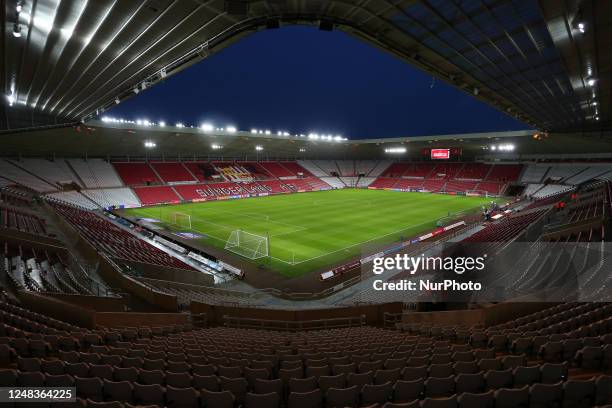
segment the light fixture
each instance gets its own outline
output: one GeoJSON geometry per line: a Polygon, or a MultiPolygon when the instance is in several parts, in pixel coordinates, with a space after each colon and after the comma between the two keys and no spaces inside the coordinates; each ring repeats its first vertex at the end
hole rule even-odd
{"type": "Polygon", "coordinates": [[[159,124],[160,127],[165,127],[165,122],[164,121],[160,121],[159,124]]]}
{"type": "Polygon", "coordinates": [[[401,154],[406,153],[407,149],[404,147],[394,147],[390,148],[385,148],[385,153],[394,154],[401,154]]]}
{"type": "Polygon", "coordinates": [[[263,132],[267,135],[270,135],[271,133],[271,131],[269,130],[265,130],[265,132],[263,132]]]}
{"type": "Polygon", "coordinates": [[[595,85],[596,81],[593,77],[588,77],[586,78],[587,82],[587,85],[592,87],[593,86],[595,85]]]}
{"type": "Polygon", "coordinates": [[[7,101],[8,99],[9,106],[13,106],[13,103],[14,105],[16,99],[14,94],[12,93],[8,95],[7,96],[7,101]]]}
{"type": "Polygon", "coordinates": [[[256,147],[255,145],[255,150],[258,151],[262,151],[263,149],[263,147],[259,145],[257,145],[256,147]]]}
{"type": "Polygon", "coordinates": [[[13,36],[17,38],[19,38],[22,36],[21,31],[21,26],[17,23],[16,22],[13,26],[13,36]]]}
{"type": "Polygon", "coordinates": [[[257,129],[251,129],[251,134],[257,134],[258,133],[257,129]]]}
{"type": "Polygon", "coordinates": [[[306,149],[304,148],[299,148],[299,152],[306,152],[306,149]]]}
{"type": "Polygon", "coordinates": [[[211,147],[213,150],[218,150],[222,148],[224,146],[217,144],[212,144],[211,147]]]}
{"type": "Polygon", "coordinates": [[[134,93],[137,94],[139,93],[139,91],[138,87],[134,87],[133,90],[134,93]]]}
{"type": "Polygon", "coordinates": [[[145,147],[151,149],[149,148],[154,148],[156,147],[156,143],[151,141],[145,141],[144,144],[145,147]]]}
{"type": "Polygon", "coordinates": [[[586,30],[586,26],[585,23],[581,22],[580,21],[577,25],[577,29],[582,33],[584,34],[586,30]]]}
{"type": "Polygon", "coordinates": [[[203,131],[208,132],[210,132],[214,130],[214,128],[212,124],[208,123],[202,123],[200,127],[203,131]]]}
{"type": "Polygon", "coordinates": [[[184,124],[183,124],[179,122],[180,123],[176,123],[175,126],[175,127],[180,128],[184,128],[184,124]]]}
{"type": "Polygon", "coordinates": [[[23,3],[23,1],[21,0],[19,0],[16,5],[16,12],[19,13],[22,11],[23,3]]]}
{"type": "Polygon", "coordinates": [[[120,99],[119,98],[115,98],[115,104],[119,105],[118,104],[120,103],[120,99]]]}
{"type": "Polygon", "coordinates": [[[237,128],[234,126],[227,126],[226,129],[227,132],[230,133],[235,133],[237,132],[237,128]]]}

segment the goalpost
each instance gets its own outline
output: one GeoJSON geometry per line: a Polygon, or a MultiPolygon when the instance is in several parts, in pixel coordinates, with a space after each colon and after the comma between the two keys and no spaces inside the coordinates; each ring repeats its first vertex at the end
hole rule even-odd
{"type": "Polygon", "coordinates": [[[241,230],[233,230],[231,233],[226,243],[225,248],[227,250],[250,259],[257,259],[269,256],[269,241],[268,237],[258,235],[241,230]]]}
{"type": "Polygon", "coordinates": [[[192,229],[191,216],[188,214],[183,213],[179,212],[172,212],[170,215],[172,225],[179,228],[185,228],[190,230],[192,229]]]}

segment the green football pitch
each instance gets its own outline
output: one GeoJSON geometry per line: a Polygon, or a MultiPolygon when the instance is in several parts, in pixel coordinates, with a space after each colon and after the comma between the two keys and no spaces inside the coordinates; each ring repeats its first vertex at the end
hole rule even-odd
{"type": "Polygon", "coordinates": [[[362,249],[370,245],[381,245],[400,241],[435,227],[438,221],[445,218],[448,223],[456,214],[477,211],[483,204],[491,202],[491,198],[359,189],[347,189],[218,201],[142,208],[125,210],[127,216],[154,218],[162,221],[167,228],[176,231],[187,231],[187,214],[191,221],[191,230],[204,236],[203,244],[224,248],[232,231],[240,230],[269,238],[269,257],[252,260],[257,264],[268,264],[272,269],[285,276],[292,277],[337,264],[361,254],[362,249]]]}

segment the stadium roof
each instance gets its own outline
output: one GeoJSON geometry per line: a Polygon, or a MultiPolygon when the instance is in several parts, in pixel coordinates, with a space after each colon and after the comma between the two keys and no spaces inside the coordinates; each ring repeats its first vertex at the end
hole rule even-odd
{"type": "Polygon", "coordinates": [[[112,106],[204,59],[210,54],[259,29],[274,28],[284,24],[318,24],[322,30],[341,29],[394,54],[534,127],[559,131],[609,128],[612,121],[610,113],[612,2],[604,0],[470,0],[458,1],[436,0],[251,0],[147,0],[7,0],[1,9],[4,26],[2,42],[4,51],[2,81],[4,111],[0,119],[0,129],[15,129],[76,122],[93,118],[112,106]]]}
{"type": "Polygon", "coordinates": [[[7,134],[3,136],[0,157],[103,157],[117,160],[128,159],[173,159],[178,157],[185,160],[196,159],[230,159],[253,160],[282,159],[425,159],[430,148],[456,148],[461,150],[463,159],[477,158],[493,160],[531,159],[530,155],[545,155],[552,158],[556,155],[560,158],[612,158],[612,139],[609,132],[543,134],[535,140],[533,131],[519,131],[406,137],[362,140],[314,140],[307,137],[252,134],[240,131],[233,132],[205,131],[200,128],[165,126],[150,126],[120,123],[104,123],[100,121],[90,121],[85,124],[69,128],[55,127],[7,134]],[[488,148],[501,145],[514,145],[515,149],[510,152],[499,151],[493,152],[488,148]],[[407,149],[404,154],[388,154],[385,149],[398,147],[407,149]]]}

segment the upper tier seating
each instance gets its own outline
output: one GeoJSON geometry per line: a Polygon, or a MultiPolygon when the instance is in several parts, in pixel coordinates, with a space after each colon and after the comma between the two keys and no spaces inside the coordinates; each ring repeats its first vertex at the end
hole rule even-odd
{"type": "Polygon", "coordinates": [[[68,159],[67,161],[85,185],[86,188],[94,189],[97,188],[107,188],[122,187],[123,183],[111,163],[101,159],[90,159],[86,160],[78,159],[68,159]]]}
{"type": "Polygon", "coordinates": [[[168,183],[177,182],[194,182],[196,181],[189,171],[184,167],[182,163],[178,162],[151,162],[150,164],[164,182],[168,183]]]}
{"type": "Polygon", "coordinates": [[[564,182],[567,184],[577,185],[592,179],[609,179],[612,175],[612,166],[608,164],[590,164],[588,168],[582,172],[568,178],[564,182]]]}
{"type": "Polygon", "coordinates": [[[330,175],[328,174],[324,171],[312,161],[308,161],[298,160],[297,162],[301,167],[305,169],[314,176],[317,177],[326,177],[330,175]]]}
{"type": "Polygon", "coordinates": [[[140,187],[134,188],[134,191],[138,197],[139,201],[144,205],[152,205],[168,203],[179,203],[181,199],[177,196],[172,187],[166,186],[154,186],[150,187],[140,187]]]}
{"type": "Polygon", "coordinates": [[[352,160],[336,160],[335,162],[339,176],[349,177],[353,177],[357,175],[355,167],[355,162],[352,160]]]}
{"type": "Polygon", "coordinates": [[[57,191],[57,187],[30,173],[16,166],[7,160],[0,159],[0,175],[5,179],[19,184],[29,188],[38,192],[48,192],[57,191]]]}
{"type": "Polygon", "coordinates": [[[281,162],[282,166],[286,169],[294,174],[294,175],[299,176],[301,172],[302,177],[315,177],[310,172],[301,166],[296,162],[281,162]]]}
{"type": "Polygon", "coordinates": [[[256,162],[241,162],[242,167],[250,173],[255,180],[265,180],[274,177],[261,166],[256,162]]]}
{"type": "Polygon", "coordinates": [[[14,161],[15,164],[39,177],[40,177],[47,181],[54,186],[59,186],[59,184],[69,184],[74,183],[80,187],[82,186],[78,178],[68,165],[65,160],[61,159],[53,161],[42,159],[24,159],[19,161],[14,161]]]}
{"type": "Polygon", "coordinates": [[[529,164],[525,169],[522,176],[520,181],[524,183],[539,183],[543,182],[544,177],[548,171],[551,165],[545,164],[529,164]]]}
{"type": "Polygon", "coordinates": [[[485,181],[491,181],[510,182],[518,180],[519,177],[522,170],[523,166],[519,164],[511,164],[507,165],[501,164],[494,164],[486,177],[485,181]]]}
{"type": "Polygon", "coordinates": [[[274,177],[278,178],[285,177],[293,177],[296,175],[284,167],[281,162],[259,162],[260,166],[262,167],[269,173],[274,177]]]}
{"type": "Polygon", "coordinates": [[[464,165],[465,164],[459,163],[440,163],[435,166],[432,172],[429,176],[430,179],[450,179],[454,178],[464,165]]]}
{"type": "Polygon", "coordinates": [[[125,184],[129,186],[139,186],[153,184],[160,184],[161,182],[147,162],[114,162],[113,164],[125,184]]]}
{"type": "Polygon", "coordinates": [[[491,169],[492,165],[481,163],[466,163],[456,175],[456,178],[461,179],[481,180],[484,179],[491,169]]]}
{"type": "Polygon", "coordinates": [[[211,163],[205,162],[184,162],[183,164],[190,172],[196,176],[197,180],[202,181],[213,180],[215,175],[219,176],[211,163]]]}
{"type": "Polygon", "coordinates": [[[381,177],[398,178],[402,177],[403,174],[412,169],[414,169],[414,165],[410,163],[392,163],[381,175],[381,177]]]}
{"type": "Polygon", "coordinates": [[[132,190],[124,187],[125,188],[115,188],[91,190],[82,190],[82,193],[104,208],[115,207],[138,207],[142,204],[140,202],[132,190]]]}
{"type": "Polygon", "coordinates": [[[60,204],[53,204],[57,212],[78,230],[86,240],[94,246],[98,252],[105,253],[110,257],[163,266],[192,270],[192,267],[166,253],[107,220],[91,212],[60,204]]]}

